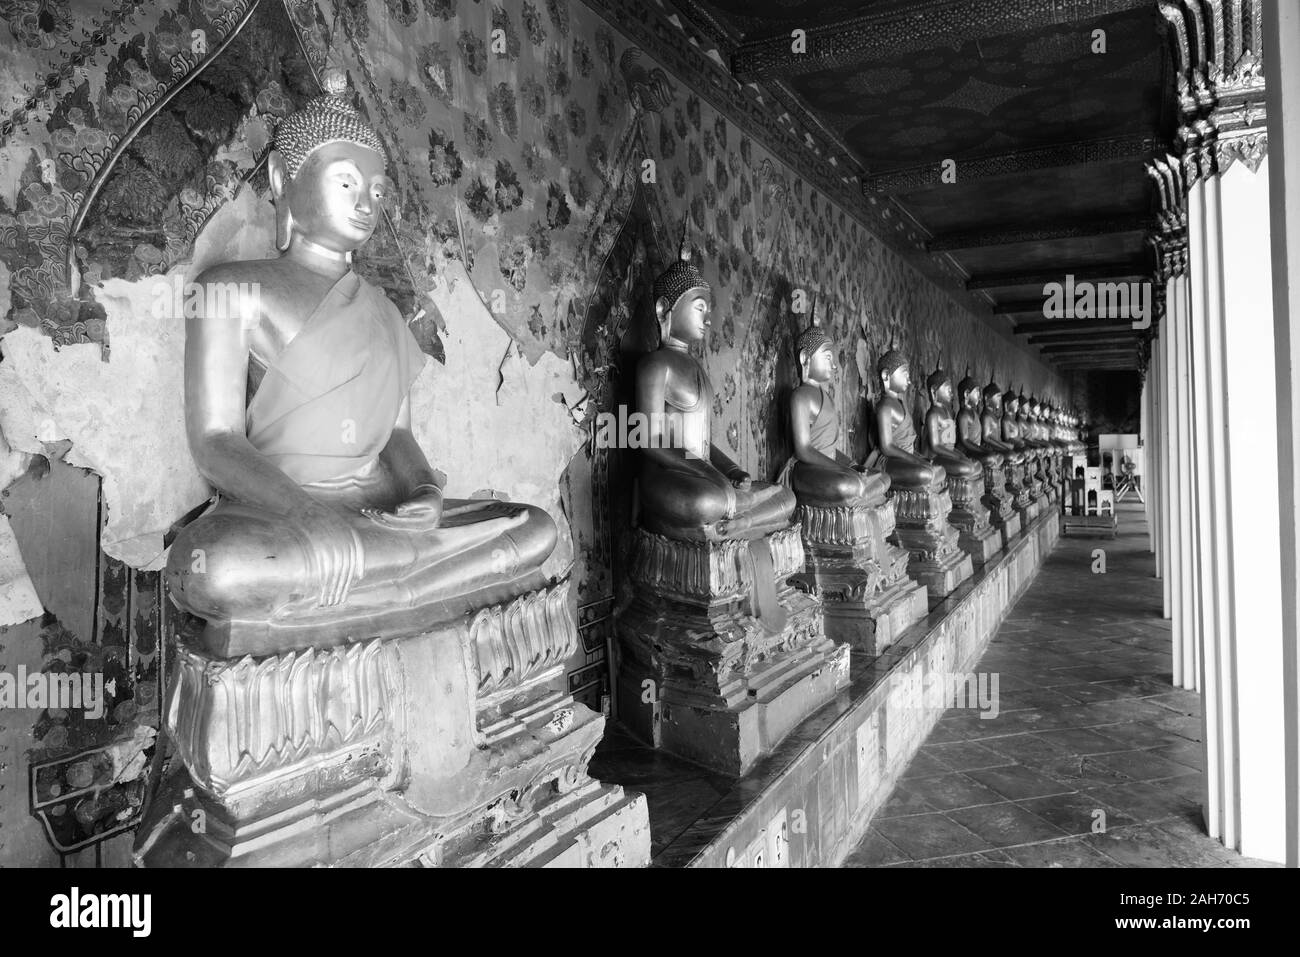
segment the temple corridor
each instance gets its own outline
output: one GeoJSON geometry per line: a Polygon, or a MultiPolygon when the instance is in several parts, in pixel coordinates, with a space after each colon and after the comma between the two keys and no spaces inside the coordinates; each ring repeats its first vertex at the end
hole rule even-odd
{"type": "Polygon", "coordinates": [[[847,867],[1229,867],[1274,865],[1245,857],[1206,836],[1201,817],[1203,752],[1200,695],[1171,686],[1170,623],[1160,618],[1160,586],[1147,545],[1147,525],[1140,504],[1120,504],[1118,538],[1080,534],[1065,535],[997,633],[976,670],[999,677],[998,714],[986,720],[974,709],[949,708],[907,769],[887,804],[875,816],[867,835],[843,863],[847,867]],[[1092,573],[1098,548],[1105,550],[1105,574],[1092,573]],[[1093,833],[1097,810],[1104,811],[1104,833],[1093,833]]]}

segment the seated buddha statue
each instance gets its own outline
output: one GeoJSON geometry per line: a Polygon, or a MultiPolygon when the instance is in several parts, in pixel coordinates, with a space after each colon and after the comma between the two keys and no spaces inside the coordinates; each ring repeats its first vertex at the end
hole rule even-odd
{"type": "Polygon", "coordinates": [[[981,387],[975,379],[968,374],[958,385],[958,393],[961,404],[956,416],[957,430],[957,446],[964,454],[985,466],[995,468],[1001,465],[1004,459],[1004,452],[987,443],[985,439],[980,417],[981,387]]]}
{"type": "Polygon", "coordinates": [[[957,424],[952,412],[953,388],[951,376],[944,370],[936,368],[926,381],[931,403],[925,418],[927,445],[935,464],[942,466],[950,477],[971,478],[982,476],[982,463],[973,460],[957,447],[957,424]]]}
{"type": "Polygon", "coordinates": [[[1023,461],[1023,452],[1012,443],[1003,438],[1003,394],[998,385],[991,381],[983,390],[983,411],[981,415],[982,445],[1003,455],[1008,464],[1017,465],[1023,461]]]}
{"type": "Polygon", "coordinates": [[[833,390],[837,369],[830,339],[814,320],[798,339],[796,346],[803,381],[791,394],[790,408],[794,453],[787,467],[788,482],[801,504],[825,508],[861,505],[875,506],[883,503],[890,484],[889,474],[879,471],[868,471],[854,464],[837,447],[840,431],[840,419],[833,390]]]}
{"type": "Polygon", "coordinates": [[[653,281],[652,292],[660,340],[659,348],[641,358],[636,369],[636,409],[647,416],[649,441],[642,449],[639,488],[642,527],[668,538],[702,541],[759,538],[790,525],[796,502],[793,492],[778,484],[757,483],[711,441],[710,415],[714,392],[703,364],[689,352],[691,345],[702,341],[708,328],[711,305],[711,289],[699,269],[690,262],[689,248],[684,240],[680,258],[653,281]]]}
{"type": "Polygon", "coordinates": [[[1027,441],[1023,433],[1022,419],[1019,414],[1021,398],[1014,390],[1008,390],[1002,397],[1002,413],[1001,418],[1002,440],[1013,447],[1027,458],[1032,456],[1034,450],[1027,441]]]}
{"type": "Polygon", "coordinates": [[[278,124],[267,164],[277,215],[277,258],[219,264],[197,277],[202,284],[235,284],[258,294],[236,298],[203,297],[208,308],[186,322],[184,405],[188,439],[196,464],[217,493],[207,511],[180,531],[167,559],[166,582],[179,607],[206,621],[203,643],[217,654],[271,653],[293,648],[412,633],[440,620],[535,589],[545,583],[540,568],[557,541],[554,523],[542,509],[492,500],[444,499],[445,476],[432,467],[412,434],[409,391],[426,360],[394,303],[352,269],[352,254],[373,235],[390,188],[383,144],[343,94],[347,85],[339,75],[326,75],[326,92],[278,124]]]}
{"type": "Polygon", "coordinates": [[[890,477],[893,487],[897,489],[924,490],[942,481],[945,473],[943,466],[934,464],[915,452],[916,432],[912,417],[905,404],[906,394],[910,384],[910,370],[908,360],[900,353],[892,349],[879,358],[877,366],[883,389],[882,395],[875,405],[875,432],[883,469],[890,477]]]}

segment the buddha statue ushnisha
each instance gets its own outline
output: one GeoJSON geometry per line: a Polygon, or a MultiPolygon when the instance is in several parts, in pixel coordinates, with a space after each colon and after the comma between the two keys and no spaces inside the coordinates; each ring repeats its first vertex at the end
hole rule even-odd
{"type": "Polygon", "coordinates": [[[757,483],[711,441],[710,415],[714,392],[703,364],[689,352],[691,345],[702,341],[709,326],[711,290],[699,269],[690,260],[690,251],[684,236],[679,259],[654,280],[652,290],[660,347],[641,358],[636,371],[637,408],[647,416],[650,440],[642,450],[639,489],[642,527],[671,539],[705,541],[759,538],[789,526],[796,503],[793,493],[778,484],[757,483]]]}
{"type": "Polygon", "coordinates": [[[1001,466],[1005,452],[986,442],[980,416],[981,386],[968,372],[957,387],[961,405],[956,417],[957,424],[958,448],[968,456],[991,468],[1001,466]]]}
{"type": "Polygon", "coordinates": [[[982,475],[981,463],[972,460],[957,448],[957,424],[952,412],[953,388],[951,376],[943,369],[937,367],[927,380],[927,389],[931,403],[925,418],[927,444],[935,463],[942,466],[950,477],[971,478],[982,475]]]}
{"type": "Polygon", "coordinates": [[[905,403],[907,391],[910,385],[910,369],[907,359],[898,351],[890,349],[878,360],[877,369],[884,391],[875,404],[875,421],[878,449],[884,469],[890,477],[894,489],[927,489],[943,480],[944,470],[916,453],[916,429],[905,403]]]}
{"type": "Polygon", "coordinates": [[[496,501],[443,499],[444,476],[432,467],[412,434],[409,391],[426,360],[397,309],[382,292],[352,271],[351,255],[372,237],[390,189],[383,143],[344,96],[346,80],[327,74],[325,93],[279,123],[267,167],[277,214],[277,258],[221,264],[201,274],[200,283],[236,283],[259,293],[186,320],[185,413],[191,454],[217,493],[208,511],[181,531],[169,554],[166,579],[176,604],[206,621],[203,642],[220,654],[260,653],[411,633],[470,610],[508,599],[545,584],[540,568],[557,541],[554,523],[542,509],[496,501]]]}
{"type": "Polygon", "coordinates": [[[840,433],[840,416],[835,402],[834,383],[838,372],[830,339],[816,321],[815,312],[809,326],[795,343],[803,381],[791,394],[790,411],[794,452],[784,474],[801,504],[824,508],[864,505],[881,505],[891,484],[888,474],[854,465],[837,446],[840,433]]]}

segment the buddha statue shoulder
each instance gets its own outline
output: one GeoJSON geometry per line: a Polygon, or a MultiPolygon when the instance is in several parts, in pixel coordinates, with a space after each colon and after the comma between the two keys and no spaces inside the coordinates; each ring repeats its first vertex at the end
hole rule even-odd
{"type": "Polygon", "coordinates": [[[636,403],[648,422],[649,440],[640,452],[639,495],[643,528],[674,539],[712,541],[759,538],[790,525],[796,503],[793,492],[777,484],[756,482],[712,442],[710,416],[714,393],[704,365],[691,352],[691,347],[702,341],[709,327],[712,291],[700,271],[690,260],[689,247],[684,239],[680,257],[655,279],[652,290],[660,347],[642,357],[636,369],[636,403]]]}
{"type": "Polygon", "coordinates": [[[906,405],[906,397],[910,384],[910,370],[908,360],[900,353],[892,349],[878,359],[877,368],[883,391],[874,408],[874,424],[877,447],[884,469],[890,477],[894,488],[919,489],[928,488],[944,475],[943,469],[934,465],[916,451],[916,431],[912,416],[906,405]]]}
{"type": "Polygon", "coordinates": [[[941,368],[936,368],[926,381],[931,405],[927,411],[925,420],[927,442],[932,458],[937,465],[941,465],[950,476],[971,477],[982,474],[982,464],[973,460],[957,447],[958,435],[957,423],[952,411],[953,387],[951,376],[941,368]]]}
{"type": "MultiPolygon", "coordinates": [[[[374,234],[390,189],[384,145],[347,99],[341,75],[327,75],[325,93],[279,123],[267,162],[275,209],[277,258],[217,265],[197,277],[201,284],[232,283],[256,291],[186,320],[184,405],[188,442],[196,464],[216,492],[208,510],[180,531],[168,557],[166,580],[175,604],[205,621],[203,642],[220,654],[263,653],[414,632],[439,621],[544,585],[540,567],[556,544],[556,526],[542,509],[491,500],[459,501],[444,498],[445,476],[431,466],[412,432],[409,392],[426,359],[394,304],[352,269],[352,255],[374,234]]],[[[223,297],[207,296],[206,304],[222,304],[223,297]]]]}
{"type": "Polygon", "coordinates": [[[890,486],[889,474],[855,465],[837,446],[841,425],[834,389],[838,371],[831,341],[814,319],[797,340],[796,346],[802,381],[790,395],[790,418],[794,451],[784,473],[799,502],[814,507],[872,506],[881,505],[890,486]]]}
{"type": "Polygon", "coordinates": [[[957,426],[957,445],[962,452],[984,465],[995,466],[1002,464],[1003,456],[1001,451],[985,442],[983,426],[980,418],[981,388],[976,380],[968,373],[958,385],[958,397],[961,404],[956,416],[957,426]]]}

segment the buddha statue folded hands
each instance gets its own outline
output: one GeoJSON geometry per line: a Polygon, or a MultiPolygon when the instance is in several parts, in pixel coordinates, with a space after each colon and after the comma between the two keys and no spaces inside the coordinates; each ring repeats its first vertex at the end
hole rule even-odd
{"type": "Polygon", "coordinates": [[[373,235],[389,185],[382,144],[337,87],[279,124],[267,168],[277,211],[277,259],[219,264],[198,277],[201,284],[236,283],[255,292],[186,320],[185,393],[187,433],[196,464],[217,492],[208,510],[180,531],[168,559],[166,579],[175,603],[206,622],[202,640],[210,651],[226,655],[253,654],[409,633],[475,608],[512,598],[545,583],[540,568],[557,541],[553,520],[539,508],[490,500],[443,500],[444,477],[432,468],[411,432],[409,391],[426,360],[394,304],[352,270],[351,255],[373,235]]]}

